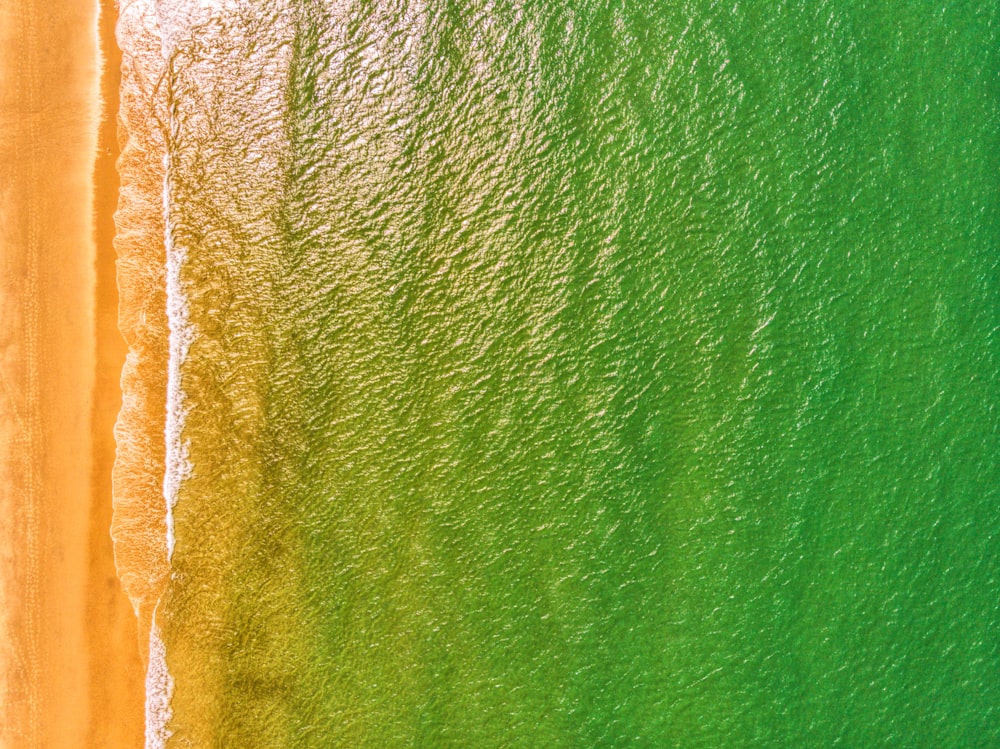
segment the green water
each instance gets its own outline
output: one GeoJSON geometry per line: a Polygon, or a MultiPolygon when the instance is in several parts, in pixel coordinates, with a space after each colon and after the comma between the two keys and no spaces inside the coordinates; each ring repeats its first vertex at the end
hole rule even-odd
{"type": "Polygon", "coordinates": [[[515,4],[270,2],[247,16],[221,11],[179,24],[173,61],[169,210],[195,337],[183,369],[191,476],[178,495],[173,582],[160,614],[174,686],[173,745],[296,747],[987,747],[1000,745],[1000,285],[1000,5],[996,2],[558,2],[515,4]]]}

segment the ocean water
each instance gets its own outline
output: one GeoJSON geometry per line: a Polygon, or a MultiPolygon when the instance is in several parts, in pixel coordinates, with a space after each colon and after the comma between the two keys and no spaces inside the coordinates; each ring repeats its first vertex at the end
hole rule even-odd
{"type": "MultiPolygon", "coordinates": [[[[1000,58],[1000,4],[820,0],[807,6],[782,2],[427,2],[146,0],[147,32],[159,35],[148,85],[163,106],[144,125],[162,135],[162,172],[147,175],[147,194],[162,198],[164,243],[147,263],[159,269],[171,339],[159,352],[167,435],[157,529],[169,531],[169,578],[157,595],[149,745],[299,747],[986,747],[1000,744],[1000,58]]],[[[119,32],[127,56],[136,29],[119,32]]]]}

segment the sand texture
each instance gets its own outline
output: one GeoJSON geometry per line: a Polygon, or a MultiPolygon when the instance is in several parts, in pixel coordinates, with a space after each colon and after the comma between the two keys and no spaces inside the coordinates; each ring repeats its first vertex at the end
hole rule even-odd
{"type": "Polygon", "coordinates": [[[142,739],[142,672],[134,618],[115,576],[110,543],[110,473],[114,452],[112,424],[120,402],[117,380],[123,345],[115,329],[116,297],[110,217],[115,198],[113,131],[101,126],[100,95],[114,92],[115,62],[102,85],[98,18],[94,6],[68,0],[46,3],[5,0],[0,5],[0,413],[0,747],[139,746],[142,739]]]}

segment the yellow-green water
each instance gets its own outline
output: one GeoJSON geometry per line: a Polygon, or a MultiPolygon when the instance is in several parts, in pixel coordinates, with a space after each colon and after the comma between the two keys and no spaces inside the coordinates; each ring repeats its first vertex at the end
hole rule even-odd
{"type": "Polygon", "coordinates": [[[995,2],[664,2],[428,3],[269,2],[223,9],[161,2],[169,103],[166,218],[177,277],[173,333],[192,336],[174,383],[184,427],[171,455],[187,476],[174,495],[172,580],[157,613],[173,678],[172,745],[306,747],[964,747],[1000,745],[1000,420],[1000,287],[1000,6],[995,2]]]}

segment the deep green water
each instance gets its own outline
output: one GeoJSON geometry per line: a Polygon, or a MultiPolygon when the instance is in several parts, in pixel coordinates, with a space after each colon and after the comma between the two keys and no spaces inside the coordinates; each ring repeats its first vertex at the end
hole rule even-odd
{"type": "Polygon", "coordinates": [[[168,210],[194,337],[182,370],[191,471],[176,504],[175,576],[160,614],[174,686],[173,745],[268,747],[1000,747],[1000,6],[998,2],[573,2],[515,3],[287,2],[181,18],[163,1],[172,67],[168,210]]]}

